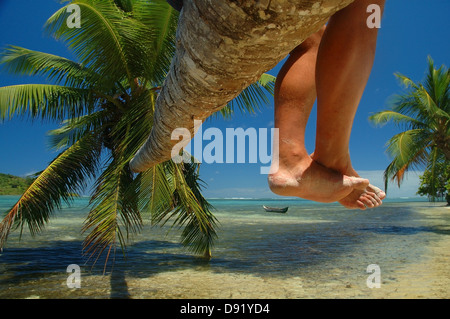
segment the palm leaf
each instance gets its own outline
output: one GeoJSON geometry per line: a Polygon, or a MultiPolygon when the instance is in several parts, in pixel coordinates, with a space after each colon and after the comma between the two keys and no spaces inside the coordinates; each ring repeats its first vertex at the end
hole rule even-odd
{"type": "Polygon", "coordinates": [[[438,107],[448,113],[450,113],[450,74],[447,68],[443,64],[439,69],[435,69],[433,60],[429,56],[428,61],[428,71],[426,79],[424,85],[425,89],[430,95],[435,102],[438,107]]]}
{"type": "Polygon", "coordinates": [[[74,194],[81,190],[85,187],[85,181],[95,175],[97,171],[98,160],[101,150],[98,140],[94,135],[90,134],[84,137],[59,155],[46,169],[39,174],[35,181],[31,184],[11,210],[8,211],[0,225],[0,245],[3,246],[12,228],[23,227],[27,225],[32,235],[34,235],[42,230],[55,209],[60,209],[62,201],[69,203],[72,199],[74,194]]]}
{"type": "Polygon", "coordinates": [[[69,15],[67,12],[67,6],[63,7],[50,17],[45,26],[46,31],[57,39],[66,42],[68,46],[74,53],[82,64],[86,67],[99,74],[108,74],[109,78],[115,82],[122,79],[126,79],[130,87],[134,87],[134,77],[130,68],[126,53],[125,42],[119,31],[119,26],[123,25],[124,13],[111,1],[87,0],[77,0],[70,3],[80,6],[81,12],[81,28],[68,28],[66,21],[69,15]]]}
{"type": "Polygon", "coordinates": [[[171,225],[170,229],[177,228],[183,228],[181,235],[181,243],[195,253],[200,253],[206,256],[209,256],[215,240],[217,237],[216,231],[217,221],[210,210],[212,207],[202,195],[200,181],[198,174],[198,164],[193,162],[189,164],[188,163],[178,164],[169,161],[157,165],[139,175],[139,180],[141,199],[141,211],[146,211],[150,213],[153,226],[158,225],[162,227],[171,221],[171,225]]]}
{"type": "Polygon", "coordinates": [[[404,177],[405,172],[410,169],[425,166],[429,159],[430,137],[420,129],[413,129],[397,134],[388,141],[387,146],[387,152],[393,160],[386,169],[384,174],[385,178],[385,185],[387,190],[387,184],[389,179],[396,180],[399,186],[404,177]]]}
{"type": "Polygon", "coordinates": [[[163,226],[167,220],[165,219],[175,207],[174,196],[175,189],[172,176],[169,172],[168,167],[168,163],[161,163],[144,172],[139,174],[135,181],[138,183],[138,191],[140,198],[139,203],[141,211],[144,211],[150,214],[151,221],[152,225],[158,225],[163,226]]]}
{"type": "Polygon", "coordinates": [[[152,90],[141,88],[140,93],[134,96],[133,99],[128,102],[126,112],[120,114],[114,121],[110,133],[114,138],[115,145],[121,145],[122,150],[126,150],[120,155],[124,157],[124,161],[128,162],[132,159],[134,155],[145,142],[147,137],[151,130],[153,122],[154,102],[156,98],[156,93],[152,90]]]}
{"type": "Polygon", "coordinates": [[[216,225],[216,220],[214,216],[210,211],[210,205],[203,197],[200,192],[200,186],[198,183],[198,172],[197,170],[198,164],[194,163],[188,163],[176,164],[169,162],[173,165],[176,190],[176,201],[178,204],[175,210],[177,215],[173,223],[174,226],[184,227],[182,234],[182,243],[195,253],[201,253],[209,258],[214,240],[217,236],[215,231],[216,225]]]}
{"type": "Polygon", "coordinates": [[[261,106],[269,104],[271,101],[268,96],[273,96],[275,83],[276,78],[274,76],[264,73],[256,83],[254,83],[242,91],[240,95],[233,100],[228,103],[224,108],[214,114],[221,114],[225,119],[230,119],[232,115],[236,113],[236,108],[243,114],[247,113],[254,114],[259,111],[261,106]]]}
{"type": "Polygon", "coordinates": [[[147,27],[146,34],[142,36],[147,42],[144,61],[145,79],[154,87],[162,84],[166,76],[175,52],[175,36],[178,23],[178,12],[171,7],[165,0],[150,1],[142,0],[137,0],[134,4],[134,18],[136,19],[147,27]]]}
{"type": "Polygon", "coordinates": [[[423,128],[427,125],[410,116],[406,115],[390,110],[383,110],[385,111],[378,112],[370,116],[368,119],[377,125],[384,125],[392,120],[396,124],[402,124],[408,127],[419,128],[423,128]]]}
{"type": "Polygon", "coordinates": [[[65,86],[84,88],[91,86],[102,78],[97,74],[89,69],[84,67],[80,64],[62,57],[46,53],[31,50],[15,46],[8,46],[0,55],[0,63],[6,71],[14,74],[23,75],[45,75],[49,81],[54,81],[65,86]]]}
{"type": "Polygon", "coordinates": [[[90,114],[67,120],[62,123],[63,126],[57,129],[48,132],[49,138],[49,143],[51,148],[57,150],[68,147],[76,143],[77,141],[90,132],[97,132],[97,134],[106,129],[105,124],[111,115],[109,115],[110,112],[106,110],[102,110],[90,114]]]}
{"type": "Polygon", "coordinates": [[[182,243],[187,246],[190,247],[193,252],[202,254],[206,257],[211,257],[211,252],[217,235],[216,230],[218,221],[211,212],[212,207],[206,199],[202,196],[201,190],[204,185],[199,176],[199,165],[193,161],[183,164],[185,174],[184,174],[186,182],[202,209],[201,211],[201,215],[189,219],[182,233],[182,243]],[[204,227],[198,227],[203,223],[204,227]]]}
{"type": "Polygon", "coordinates": [[[122,10],[126,12],[131,12],[133,11],[133,7],[134,1],[132,0],[114,0],[115,4],[122,10]]]}
{"type": "Polygon", "coordinates": [[[0,120],[11,119],[14,115],[27,116],[31,118],[38,118],[54,120],[62,120],[68,117],[77,117],[90,112],[93,108],[93,101],[91,91],[86,89],[81,89],[55,85],[39,84],[27,84],[25,85],[17,85],[0,87],[0,120]]]}
{"type": "Polygon", "coordinates": [[[146,91],[129,104],[129,110],[118,119],[112,121],[108,136],[112,139],[113,145],[107,167],[97,180],[91,202],[92,207],[83,227],[83,232],[90,231],[84,242],[84,250],[86,255],[96,263],[106,250],[105,268],[112,252],[114,254],[118,246],[125,253],[129,236],[137,233],[141,230],[143,223],[141,212],[139,185],[141,178],[135,179],[129,167],[129,161],[138,148],[145,140],[146,134],[150,131],[151,127],[148,120],[151,109],[148,105],[150,91],[146,91]]]}
{"type": "Polygon", "coordinates": [[[420,86],[420,89],[415,92],[415,93],[420,104],[424,106],[427,111],[426,119],[427,118],[434,120],[438,117],[443,117],[449,119],[450,119],[450,114],[444,110],[439,107],[430,94],[423,86],[420,86]]]}
{"type": "Polygon", "coordinates": [[[142,220],[140,212],[137,208],[137,198],[129,195],[133,193],[128,190],[129,185],[132,185],[133,177],[128,165],[119,159],[113,159],[108,166],[97,180],[91,202],[92,208],[89,213],[82,230],[84,232],[91,231],[86,237],[83,246],[84,253],[88,256],[89,260],[94,258],[94,265],[106,250],[105,268],[111,253],[111,250],[114,254],[119,244],[124,254],[128,240],[130,235],[139,232],[142,226],[142,220]]]}

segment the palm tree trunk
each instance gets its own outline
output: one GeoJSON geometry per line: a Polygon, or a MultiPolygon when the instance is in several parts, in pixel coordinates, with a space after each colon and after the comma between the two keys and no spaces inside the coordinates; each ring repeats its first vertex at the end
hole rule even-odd
{"type": "Polygon", "coordinates": [[[194,135],[194,120],[203,120],[223,107],[238,95],[249,85],[257,81],[261,75],[276,66],[288,53],[325,24],[329,17],[337,11],[350,4],[354,0],[323,0],[319,1],[301,0],[230,0],[214,1],[213,7],[210,0],[185,0],[183,9],[180,15],[177,36],[176,54],[172,62],[171,67],[156,103],[153,128],[149,138],[129,164],[134,172],[140,172],[171,158],[172,147],[180,141],[170,139],[175,128],[186,128],[194,135]]]}

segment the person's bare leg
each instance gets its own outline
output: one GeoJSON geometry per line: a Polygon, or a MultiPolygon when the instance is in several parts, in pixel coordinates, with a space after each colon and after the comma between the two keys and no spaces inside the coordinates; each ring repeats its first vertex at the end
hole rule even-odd
{"type": "MultiPolygon", "coordinates": [[[[353,120],[372,68],[375,54],[378,30],[368,28],[366,20],[368,16],[367,7],[371,4],[377,4],[383,9],[385,0],[357,0],[331,17],[323,36],[317,56],[316,85],[318,100],[318,115],[316,141],[316,147],[312,158],[326,167],[351,176],[358,176],[352,166],[349,153],[349,143],[353,120]]],[[[374,206],[378,205],[385,196],[384,192],[374,186],[365,191],[355,191],[348,197],[340,201],[343,206],[356,208],[354,199],[367,195],[373,199],[374,206]]]]}
{"type": "Polygon", "coordinates": [[[279,169],[268,176],[269,186],[274,193],[285,196],[295,196],[321,202],[332,202],[337,201],[349,195],[356,189],[364,190],[369,183],[366,179],[349,177],[327,168],[311,159],[304,145],[306,125],[313,105],[316,98],[315,81],[315,69],[317,52],[323,31],[322,29],[306,40],[292,52],[277,77],[275,92],[275,127],[279,129],[279,145],[274,145],[279,151],[279,161],[273,165],[279,169]]]}

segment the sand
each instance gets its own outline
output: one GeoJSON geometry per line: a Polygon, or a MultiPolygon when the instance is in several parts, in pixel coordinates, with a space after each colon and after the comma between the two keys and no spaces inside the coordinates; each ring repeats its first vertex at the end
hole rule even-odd
{"type": "MultiPolygon", "coordinates": [[[[415,260],[411,258],[394,269],[381,269],[381,281],[380,288],[369,288],[366,281],[369,274],[356,263],[362,252],[351,252],[355,256],[343,255],[339,265],[345,265],[345,269],[331,268],[324,263],[317,266],[324,267],[323,271],[293,275],[286,272],[274,273],[270,272],[265,275],[236,270],[223,270],[201,265],[188,268],[176,267],[169,271],[130,273],[127,269],[106,275],[94,274],[82,276],[82,289],[67,289],[66,283],[67,274],[51,275],[27,285],[28,289],[24,291],[18,284],[11,285],[2,293],[9,298],[55,298],[55,286],[58,293],[57,298],[98,298],[171,299],[341,299],[450,299],[450,226],[448,222],[450,215],[450,207],[425,207],[421,213],[422,218],[432,222],[435,226],[428,241],[424,239],[422,253],[415,260]]],[[[401,246],[402,252],[408,255],[407,246],[401,246]]],[[[163,269],[171,269],[166,265],[162,264],[163,269]]],[[[416,236],[423,236],[422,232],[416,236]]]]}
{"type": "MultiPolygon", "coordinates": [[[[442,235],[439,240],[427,242],[426,253],[416,262],[408,264],[392,272],[385,278],[381,272],[381,281],[380,288],[368,288],[366,281],[368,274],[363,274],[356,278],[346,278],[340,274],[346,271],[336,269],[329,272],[329,276],[324,275],[319,278],[283,276],[275,277],[265,277],[244,273],[221,273],[209,271],[202,269],[189,269],[159,273],[146,278],[122,278],[126,281],[127,289],[122,291],[115,291],[111,289],[112,281],[117,280],[110,276],[90,278],[95,281],[97,286],[104,285],[104,292],[114,297],[165,299],[217,299],[315,299],[319,298],[366,299],[446,299],[450,297],[450,225],[441,227],[442,235]]],[[[450,207],[437,207],[426,211],[436,219],[450,213],[450,207]]]]}

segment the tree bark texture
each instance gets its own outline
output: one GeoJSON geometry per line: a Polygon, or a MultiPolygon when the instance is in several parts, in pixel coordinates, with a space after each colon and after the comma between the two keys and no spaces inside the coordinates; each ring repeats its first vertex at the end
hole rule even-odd
{"type": "MultiPolygon", "coordinates": [[[[352,0],[186,0],[180,15],[176,39],[176,52],[166,79],[156,102],[153,129],[147,141],[131,161],[130,166],[134,172],[141,172],[159,163],[170,159],[173,146],[180,141],[171,139],[172,131],[177,128],[186,128],[194,135],[194,119],[203,120],[223,107],[242,92],[245,88],[259,79],[261,75],[274,67],[309,36],[323,26],[331,15],[350,4],[352,0]]],[[[186,145],[190,141],[185,139],[186,145]]]]}

